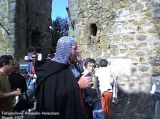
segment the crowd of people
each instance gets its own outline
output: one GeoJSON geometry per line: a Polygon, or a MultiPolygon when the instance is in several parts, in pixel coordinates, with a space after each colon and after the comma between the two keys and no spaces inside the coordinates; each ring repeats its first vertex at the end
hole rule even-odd
{"type": "Polygon", "coordinates": [[[19,61],[14,59],[11,55],[2,55],[0,58],[0,118],[9,118],[15,116],[13,113],[13,115],[9,115],[8,113],[5,112],[20,112],[24,110],[28,110],[34,107],[34,102],[36,101],[35,96],[36,83],[35,64],[38,60],[38,53],[34,51],[32,52],[28,51],[28,52],[24,58],[24,60],[19,61]]]}
{"type": "Polygon", "coordinates": [[[116,78],[111,73],[109,68],[107,67],[108,63],[106,59],[102,59],[100,62],[100,67],[97,68],[95,59],[91,58],[82,59],[76,42],[73,38],[69,37],[63,37],[58,40],[55,56],[52,59],[40,64],[36,66],[37,82],[36,98],[37,100],[37,112],[58,112],[60,115],[38,115],[37,118],[46,118],[69,119],[103,119],[112,117],[112,98],[113,92],[117,92],[113,89],[116,89],[116,78]],[[105,73],[101,74],[102,70],[105,73]]]}
{"type": "MultiPolygon", "coordinates": [[[[38,113],[35,118],[38,119],[102,119],[112,119],[112,103],[117,96],[117,79],[116,75],[112,72],[108,65],[108,61],[105,59],[101,59],[99,63],[97,64],[96,60],[92,58],[83,59],[80,54],[77,44],[74,38],[65,36],[58,40],[57,44],[56,53],[50,53],[46,59],[42,60],[42,54],[30,48],[25,56],[23,61],[19,62],[15,61],[12,57],[8,55],[4,55],[0,57],[0,105],[1,117],[6,117],[5,112],[23,111],[23,106],[17,107],[17,99],[25,94],[29,100],[34,100],[36,103],[36,110],[33,110],[38,113]]],[[[25,107],[30,110],[33,107],[27,107],[27,104],[25,107]]]]}
{"type": "MultiPolygon", "coordinates": [[[[105,59],[101,59],[97,62],[94,58],[88,58],[84,59],[82,58],[76,42],[74,38],[65,36],[58,40],[56,49],[55,53],[50,51],[45,59],[43,56],[39,48],[36,50],[32,47],[28,49],[25,57],[24,55],[24,60],[16,61],[12,56],[8,55],[2,55],[0,58],[0,119],[10,119],[25,113],[14,113],[25,111],[29,112],[34,111],[34,115],[36,119],[112,119],[112,103],[116,101],[117,95],[117,77],[110,67],[109,62],[105,59]]],[[[159,110],[160,100],[159,81],[154,81],[152,87],[151,94],[155,94],[156,99],[155,110],[155,119],[159,119],[159,110]]]]}

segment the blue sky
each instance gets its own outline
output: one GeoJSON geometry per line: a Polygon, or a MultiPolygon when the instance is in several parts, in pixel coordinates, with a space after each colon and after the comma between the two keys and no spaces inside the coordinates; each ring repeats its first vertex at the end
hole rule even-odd
{"type": "Polygon", "coordinates": [[[67,5],[68,7],[68,0],[52,0],[52,15],[51,13],[52,17],[51,15],[53,21],[54,20],[55,20],[57,16],[59,16],[63,18],[67,17],[68,16],[66,10],[67,5]]]}

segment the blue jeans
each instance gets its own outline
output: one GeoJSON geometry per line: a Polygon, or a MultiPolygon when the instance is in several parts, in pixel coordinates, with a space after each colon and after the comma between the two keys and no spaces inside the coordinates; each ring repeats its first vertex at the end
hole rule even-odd
{"type": "Polygon", "coordinates": [[[155,106],[155,119],[160,119],[160,100],[157,100],[155,106]]]}
{"type": "Polygon", "coordinates": [[[100,99],[98,100],[97,101],[93,103],[92,111],[93,115],[93,119],[104,119],[104,114],[102,110],[101,101],[100,99]]]}

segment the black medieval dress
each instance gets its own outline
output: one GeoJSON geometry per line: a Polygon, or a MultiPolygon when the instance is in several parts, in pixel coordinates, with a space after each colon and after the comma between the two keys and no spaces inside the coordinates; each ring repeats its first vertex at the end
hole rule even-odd
{"type": "Polygon", "coordinates": [[[50,61],[46,61],[40,65],[39,64],[36,68],[37,79],[36,96],[37,102],[36,109],[37,113],[36,118],[39,119],[81,119],[80,104],[79,88],[78,84],[73,75],[69,67],[69,65],[63,64],[54,61],[48,60],[50,61]]]}

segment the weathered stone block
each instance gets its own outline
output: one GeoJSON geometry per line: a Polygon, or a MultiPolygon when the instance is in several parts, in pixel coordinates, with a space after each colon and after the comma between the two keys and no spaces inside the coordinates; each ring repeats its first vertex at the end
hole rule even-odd
{"type": "Polygon", "coordinates": [[[82,50],[82,54],[83,58],[88,58],[92,56],[90,52],[89,51],[85,51],[83,52],[82,50]]]}
{"type": "Polygon", "coordinates": [[[142,11],[144,9],[144,5],[141,3],[137,3],[135,7],[135,10],[138,11],[142,11]]]}
{"type": "Polygon", "coordinates": [[[92,58],[96,59],[101,58],[102,52],[102,50],[100,49],[96,49],[95,51],[91,52],[92,54],[92,58]]]}
{"type": "Polygon", "coordinates": [[[87,48],[88,51],[92,51],[92,53],[95,49],[95,45],[88,45],[87,48]]]}
{"type": "Polygon", "coordinates": [[[156,24],[154,25],[155,29],[154,33],[160,33],[160,23],[158,24],[156,24]]]}
{"type": "Polygon", "coordinates": [[[139,71],[144,72],[150,71],[149,70],[150,66],[139,66],[138,69],[139,71]]]}
{"type": "Polygon", "coordinates": [[[143,41],[147,39],[147,35],[136,35],[136,39],[140,41],[143,41]]]}
{"type": "Polygon", "coordinates": [[[129,42],[134,40],[134,36],[131,34],[127,34],[122,37],[122,41],[125,40],[123,41],[129,42]]]}
{"type": "Polygon", "coordinates": [[[136,44],[138,45],[135,47],[139,48],[142,48],[147,46],[147,42],[141,42],[136,44]]]}
{"type": "Polygon", "coordinates": [[[132,75],[136,73],[138,71],[137,68],[137,67],[132,66],[131,69],[131,73],[132,75]]]}
{"type": "Polygon", "coordinates": [[[156,9],[154,12],[154,18],[159,19],[160,19],[160,9],[156,9]]]}
{"type": "Polygon", "coordinates": [[[160,56],[151,56],[153,57],[149,57],[148,60],[150,64],[155,65],[159,64],[160,66],[160,56]]]}
{"type": "Polygon", "coordinates": [[[112,57],[113,56],[117,56],[119,54],[119,50],[117,49],[110,49],[110,56],[112,57]]]}

